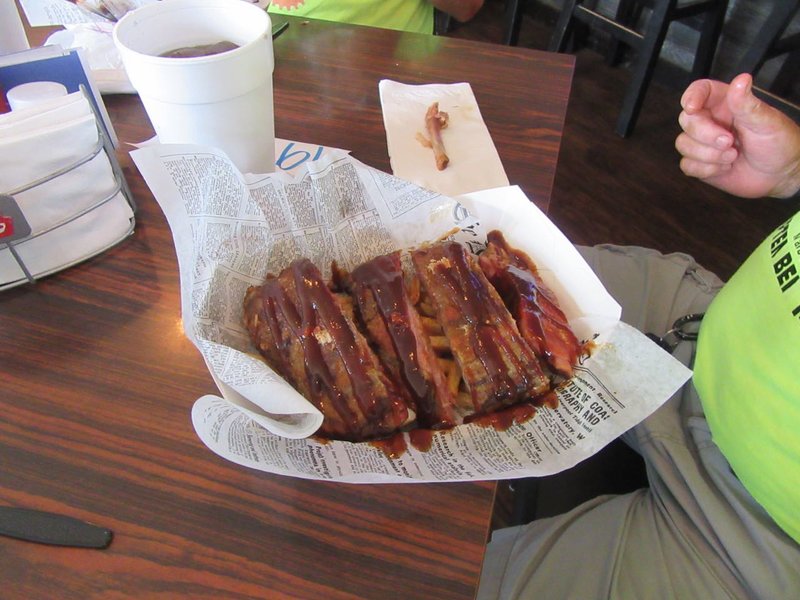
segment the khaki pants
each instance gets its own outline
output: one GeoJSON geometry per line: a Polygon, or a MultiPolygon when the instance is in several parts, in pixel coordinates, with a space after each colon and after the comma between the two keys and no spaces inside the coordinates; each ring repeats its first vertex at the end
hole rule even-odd
{"type": "MultiPolygon", "coordinates": [[[[527,598],[539,600],[648,599],[709,600],[719,598],[746,598],[783,599],[800,597],[800,547],[779,528],[741,485],[713,441],[698,397],[690,381],[651,416],[622,436],[645,459],[650,487],[625,495],[599,497],[557,517],[538,520],[530,524],[496,531],[487,547],[478,599],[527,598]]],[[[677,318],[688,313],[703,312],[721,286],[720,280],[684,254],[663,255],[645,248],[606,246],[579,249],[609,291],[623,307],[622,320],[646,332],[663,335],[677,318]]],[[[683,341],[675,349],[674,356],[689,366],[693,364],[695,342],[683,341]]]]}

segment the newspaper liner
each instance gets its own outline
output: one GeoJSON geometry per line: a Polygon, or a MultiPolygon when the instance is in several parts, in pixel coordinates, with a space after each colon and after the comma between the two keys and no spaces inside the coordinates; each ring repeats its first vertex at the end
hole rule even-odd
{"type": "Polygon", "coordinates": [[[196,433],[208,448],[229,461],[262,471],[303,478],[359,483],[391,483],[484,480],[548,475],[568,468],[587,458],[654,411],[690,377],[691,372],[639,332],[619,321],[620,309],[566,238],[516,187],[498,188],[450,199],[366,166],[339,151],[328,151],[318,161],[306,163],[297,178],[280,172],[265,176],[241,175],[224,155],[214,150],[195,146],[155,145],[131,153],[172,228],[180,269],[184,329],[203,356],[223,398],[205,395],[195,402],[191,414],[196,433]],[[501,431],[472,424],[433,434],[430,450],[420,451],[411,444],[400,457],[392,458],[370,443],[322,442],[309,437],[320,426],[322,415],[258,357],[242,325],[242,299],[247,286],[261,283],[268,272],[277,273],[297,257],[308,257],[326,273],[333,258],[348,269],[376,255],[435,239],[455,226],[460,230],[454,237],[479,252],[490,229],[501,229],[511,244],[527,252],[538,265],[543,278],[553,289],[579,338],[595,340],[596,350],[576,368],[576,375],[558,390],[559,407],[539,409],[534,418],[501,431]]]}

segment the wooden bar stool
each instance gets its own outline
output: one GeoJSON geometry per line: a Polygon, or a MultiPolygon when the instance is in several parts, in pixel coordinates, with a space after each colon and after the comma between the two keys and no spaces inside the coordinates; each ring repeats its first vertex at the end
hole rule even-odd
{"type": "Polygon", "coordinates": [[[577,22],[608,34],[614,40],[632,48],[637,53],[632,68],[632,77],[626,92],[616,126],[616,132],[623,137],[630,135],[634,129],[645,95],[670,24],[674,21],[701,15],[703,20],[692,69],[692,79],[708,76],[727,9],[728,0],[699,0],[683,2],[676,0],[620,0],[616,13],[612,18],[595,11],[596,1],[566,0],[560,14],[549,47],[549,51],[564,52],[577,22]],[[635,22],[644,6],[652,10],[642,31],[637,31],[635,22]]]}

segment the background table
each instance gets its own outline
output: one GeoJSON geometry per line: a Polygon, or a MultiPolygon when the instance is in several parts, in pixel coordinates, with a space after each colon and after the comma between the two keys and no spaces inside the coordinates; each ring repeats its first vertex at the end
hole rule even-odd
{"type": "MultiPolygon", "coordinates": [[[[216,391],[201,357],[183,335],[180,321],[177,262],[166,221],[123,147],[120,160],[139,207],[135,235],[102,256],[42,281],[0,293],[0,503],[63,513],[107,526],[116,532],[112,546],[103,551],[51,547],[0,537],[0,576],[3,598],[428,598],[471,598],[476,588],[492,511],[494,482],[359,486],[294,479],[248,470],[218,458],[203,446],[192,429],[188,413],[196,397],[216,391]]],[[[470,82],[510,179],[546,210],[549,202],[573,68],[572,57],[450,39],[291,19],[290,29],[276,41],[275,102],[277,136],[345,148],[362,162],[389,171],[377,85],[383,77],[409,83],[470,82]]],[[[108,96],[105,101],[120,138],[125,143],[147,140],[153,132],[136,96],[108,96]]],[[[47,30],[32,30],[31,41],[42,42],[47,30]]]]}

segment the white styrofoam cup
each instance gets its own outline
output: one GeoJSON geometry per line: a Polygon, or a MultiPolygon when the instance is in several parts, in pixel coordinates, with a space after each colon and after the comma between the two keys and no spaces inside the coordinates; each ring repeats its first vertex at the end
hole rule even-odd
{"type": "Polygon", "coordinates": [[[20,15],[14,0],[0,0],[0,55],[23,51],[30,48],[20,15]]]}
{"type": "Polygon", "coordinates": [[[272,73],[274,66],[270,19],[265,10],[242,0],[164,0],[140,7],[124,16],[114,28],[114,39],[130,81],[138,93],[161,143],[179,143],[207,145],[222,149],[242,172],[269,173],[275,170],[272,73]],[[216,43],[222,41],[234,42],[239,48],[212,55],[188,58],[162,57],[163,53],[182,48],[216,43]]]}

